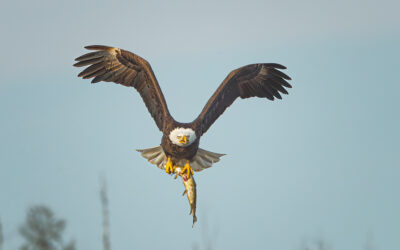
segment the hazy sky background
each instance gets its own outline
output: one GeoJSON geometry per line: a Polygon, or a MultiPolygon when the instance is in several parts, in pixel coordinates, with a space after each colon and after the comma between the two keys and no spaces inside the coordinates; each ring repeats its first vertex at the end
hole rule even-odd
{"type": "Polygon", "coordinates": [[[346,250],[362,249],[369,237],[378,249],[400,249],[400,181],[399,82],[400,32],[399,1],[336,1],[64,1],[3,1],[0,11],[1,47],[0,92],[0,217],[5,234],[5,249],[16,249],[22,244],[18,232],[28,206],[46,203],[58,216],[67,220],[67,238],[74,238],[79,249],[101,249],[101,210],[99,198],[99,175],[104,174],[108,182],[111,217],[111,243],[114,250],[143,249],[190,249],[194,243],[202,243],[206,227],[214,239],[215,249],[298,249],[305,242],[323,236],[335,249],[346,250]],[[238,67],[255,62],[276,62],[287,66],[293,88],[283,100],[272,102],[262,99],[238,100],[218,120],[202,139],[201,148],[228,154],[212,168],[195,175],[198,186],[198,222],[192,230],[187,199],[181,196],[184,185],[148,163],[135,150],[159,145],[161,136],[138,94],[132,89],[109,83],[92,84],[76,77],[79,70],[72,67],[73,59],[85,52],[82,47],[91,43],[116,46],[139,54],[150,62],[161,86],[172,114],[178,121],[187,122],[193,120],[228,73],[238,67]]]}

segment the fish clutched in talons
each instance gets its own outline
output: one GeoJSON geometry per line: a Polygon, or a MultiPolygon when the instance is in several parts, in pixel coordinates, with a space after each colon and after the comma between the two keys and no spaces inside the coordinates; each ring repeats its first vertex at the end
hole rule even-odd
{"type": "MultiPolygon", "coordinates": [[[[223,154],[212,152],[199,148],[197,154],[189,161],[184,158],[175,158],[167,155],[161,146],[150,148],[136,150],[152,164],[163,170],[169,174],[175,174],[175,179],[179,176],[181,177],[186,190],[183,195],[187,195],[190,206],[190,213],[193,217],[193,225],[197,221],[196,212],[196,183],[193,177],[194,171],[198,172],[211,167],[215,163],[219,161],[223,154]]],[[[183,136],[179,137],[180,143],[184,144],[187,143],[190,138],[183,136]]]]}
{"type": "Polygon", "coordinates": [[[183,170],[186,169],[179,166],[175,166],[175,170],[174,168],[176,174],[175,179],[179,176],[181,176],[183,183],[185,187],[185,192],[184,190],[183,195],[187,195],[190,206],[190,214],[192,214],[193,218],[193,223],[192,228],[197,220],[196,213],[196,197],[196,183],[193,177],[193,174],[185,174],[183,170]]]}

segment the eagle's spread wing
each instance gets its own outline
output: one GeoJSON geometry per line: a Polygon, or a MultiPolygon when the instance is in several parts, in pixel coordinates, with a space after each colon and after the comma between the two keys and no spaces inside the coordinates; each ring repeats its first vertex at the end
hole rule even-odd
{"type": "Polygon", "coordinates": [[[78,62],[73,65],[77,67],[89,66],[77,76],[86,79],[93,78],[92,83],[96,83],[100,81],[113,82],[124,85],[124,86],[133,87],[139,92],[148,110],[154,119],[159,129],[162,131],[164,126],[164,121],[170,116],[164,97],[154,74],[149,63],[145,60],[137,55],[121,49],[99,45],[93,45],[84,47],[89,50],[95,50],[95,52],[88,53],[75,59],[78,62]]]}
{"type": "Polygon", "coordinates": [[[241,97],[242,99],[252,97],[264,97],[273,100],[276,98],[280,99],[282,98],[279,92],[285,94],[289,94],[284,87],[291,88],[291,85],[285,80],[291,80],[291,78],[277,69],[286,69],[286,67],[279,64],[271,63],[264,64],[251,64],[232,71],[224,80],[205,106],[196,121],[201,123],[201,134],[204,134],[220,115],[234,102],[237,97],[241,97]]]}

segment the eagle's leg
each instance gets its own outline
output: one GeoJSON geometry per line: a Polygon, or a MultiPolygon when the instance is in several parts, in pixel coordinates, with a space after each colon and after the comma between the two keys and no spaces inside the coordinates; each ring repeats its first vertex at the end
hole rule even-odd
{"type": "Polygon", "coordinates": [[[165,172],[169,174],[174,173],[174,170],[173,163],[170,156],[168,156],[167,162],[165,168],[165,172]]]}
{"type": "Polygon", "coordinates": [[[193,170],[189,164],[189,160],[188,159],[183,169],[182,170],[182,174],[186,172],[185,171],[187,172],[187,178],[189,178],[191,174],[192,176],[193,174],[193,170]]]}

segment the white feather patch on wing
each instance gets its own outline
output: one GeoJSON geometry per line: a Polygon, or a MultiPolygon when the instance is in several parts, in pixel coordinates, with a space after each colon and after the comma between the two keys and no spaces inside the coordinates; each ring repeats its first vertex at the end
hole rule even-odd
{"type": "MultiPolygon", "coordinates": [[[[212,166],[212,164],[218,162],[222,156],[226,155],[212,152],[199,148],[194,158],[190,161],[190,165],[194,171],[198,172],[203,170],[212,166]]],[[[159,169],[165,169],[166,161],[167,163],[167,158],[161,146],[157,146],[157,147],[145,149],[138,149],[137,151],[152,164],[156,165],[159,169]]],[[[183,167],[186,163],[186,159],[173,159],[175,164],[183,167]]]]}

